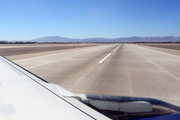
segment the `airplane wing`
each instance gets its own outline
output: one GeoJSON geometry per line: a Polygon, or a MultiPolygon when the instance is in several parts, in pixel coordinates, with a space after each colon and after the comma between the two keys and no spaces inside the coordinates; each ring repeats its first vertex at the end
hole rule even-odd
{"type": "Polygon", "coordinates": [[[53,120],[61,119],[94,120],[103,120],[114,119],[118,120],[122,119],[131,120],[157,120],[180,119],[180,107],[171,104],[166,102],[151,98],[134,97],[122,96],[100,95],[86,94],[81,94],[77,95],[70,92],[64,89],[59,86],[47,82],[30,72],[26,70],[20,66],[12,62],[6,58],[0,55],[0,120],[44,120],[48,119],[53,120]]]}
{"type": "Polygon", "coordinates": [[[109,119],[109,118],[96,111],[82,103],[76,98],[71,98],[67,96],[75,96],[74,94],[67,91],[60,87],[53,84],[48,83],[19,66],[5,58],[1,56],[0,57],[0,119],[3,120],[7,120],[5,119],[12,120],[44,120],[71,119],[91,120],[100,119],[104,120],[109,119]]]}

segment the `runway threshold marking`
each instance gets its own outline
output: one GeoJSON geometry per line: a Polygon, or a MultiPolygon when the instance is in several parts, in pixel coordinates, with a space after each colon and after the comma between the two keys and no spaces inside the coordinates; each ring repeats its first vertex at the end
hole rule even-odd
{"type": "Polygon", "coordinates": [[[99,61],[98,63],[100,63],[100,64],[104,62],[111,54],[110,52],[109,54],[99,61]]]}

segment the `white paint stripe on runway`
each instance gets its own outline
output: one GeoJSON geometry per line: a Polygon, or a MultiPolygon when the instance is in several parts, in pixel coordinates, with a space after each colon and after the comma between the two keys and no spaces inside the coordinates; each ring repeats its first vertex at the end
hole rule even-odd
{"type": "Polygon", "coordinates": [[[168,55],[175,57],[177,57],[179,60],[180,56],[173,54],[168,53],[159,51],[158,50],[154,50],[149,48],[142,47],[133,45],[130,46],[132,46],[140,48],[151,51],[163,54],[168,55]]]}
{"type": "Polygon", "coordinates": [[[102,63],[112,54],[110,52],[108,55],[103,58],[103,59],[98,62],[99,63],[101,64],[102,63]]]}
{"type": "MultiPolygon", "coordinates": [[[[57,55],[61,55],[70,53],[82,51],[82,50],[73,51],[63,52],[67,50],[63,50],[62,53],[58,53],[46,55],[36,57],[28,58],[17,60],[13,61],[16,62],[23,62],[24,61],[36,59],[40,58],[53,56],[57,55]]],[[[47,51],[50,52],[52,51],[47,51]]],[[[71,50],[73,50],[72,48],[71,50]]],[[[79,49],[79,48],[78,47],[78,49],[79,49]]]]}
{"type": "Polygon", "coordinates": [[[180,80],[180,79],[175,76],[169,72],[165,69],[161,67],[150,59],[141,54],[131,47],[129,48],[131,49],[135,52],[141,56],[146,59],[153,64],[163,71],[171,76],[177,80],[180,80]]]}
{"type": "Polygon", "coordinates": [[[68,57],[59,59],[52,61],[47,62],[33,66],[27,68],[25,68],[29,70],[30,69],[34,68],[45,65],[49,64],[60,61],[61,60],[63,60],[75,57],[81,55],[89,53],[87,52],[79,54],[72,56],[68,57]]]}
{"type": "MultiPolygon", "coordinates": [[[[87,48],[83,49],[81,48],[77,48],[75,49],[70,49],[70,51],[68,50],[61,50],[61,53],[58,53],[46,55],[40,56],[29,58],[22,59],[13,61],[16,62],[21,62],[35,59],[40,58],[41,58],[45,57],[43,58],[57,55],[61,55],[70,53],[77,52],[81,51],[95,49],[93,48],[87,48]],[[75,50],[75,51],[74,52],[74,50],[75,50]]],[[[53,51],[49,51],[47,52],[51,52],[53,51]]],[[[103,47],[104,47],[104,46],[103,45],[103,47]]]]}
{"type": "Polygon", "coordinates": [[[113,50],[114,51],[116,51],[119,47],[119,46],[113,50]]]}
{"type": "MultiPolygon", "coordinates": [[[[30,69],[31,69],[41,66],[49,64],[60,61],[61,60],[63,60],[75,57],[81,55],[89,53],[89,52],[84,52],[86,53],[82,53],[72,56],[71,56],[64,58],[59,59],[47,62],[33,66],[27,68],[25,68],[29,70],[30,69]]],[[[98,51],[96,50],[95,50],[94,51],[98,51]]],[[[90,53],[91,52],[93,51],[90,51],[90,53]]],[[[78,51],[80,51],[79,49],[78,51]]],[[[89,49],[88,48],[88,50],[89,50],[89,49]]],[[[111,54],[111,53],[110,52],[110,54],[111,54]]],[[[43,57],[43,56],[42,55],[42,57],[43,57]]],[[[108,57],[109,57],[109,56],[108,55],[108,57]]]]}

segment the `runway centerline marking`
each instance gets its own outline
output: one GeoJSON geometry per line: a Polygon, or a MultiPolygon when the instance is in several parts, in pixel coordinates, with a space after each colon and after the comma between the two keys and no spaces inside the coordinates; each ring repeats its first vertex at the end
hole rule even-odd
{"type": "Polygon", "coordinates": [[[119,47],[120,46],[116,47],[113,51],[116,51],[119,47]]]}
{"type": "Polygon", "coordinates": [[[104,62],[111,54],[110,52],[109,54],[99,61],[98,63],[100,63],[100,64],[104,62]]]}

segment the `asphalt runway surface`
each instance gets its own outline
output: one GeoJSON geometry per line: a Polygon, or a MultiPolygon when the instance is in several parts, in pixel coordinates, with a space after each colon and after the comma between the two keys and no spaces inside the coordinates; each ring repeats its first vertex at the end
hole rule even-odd
{"type": "MultiPolygon", "coordinates": [[[[104,45],[87,47],[70,49],[62,50],[51,51],[38,53],[32,53],[20,55],[16,55],[6,56],[8,58],[23,67],[49,82],[57,84],[66,89],[76,94],[99,94],[112,95],[125,96],[144,97],[155,98],[161,100],[180,106],[180,56],[169,53],[166,52],[165,48],[158,48],[162,50],[157,50],[152,47],[138,45],[124,44],[113,44],[109,45],[104,45]]],[[[168,51],[172,51],[169,48],[168,51]]]]}

